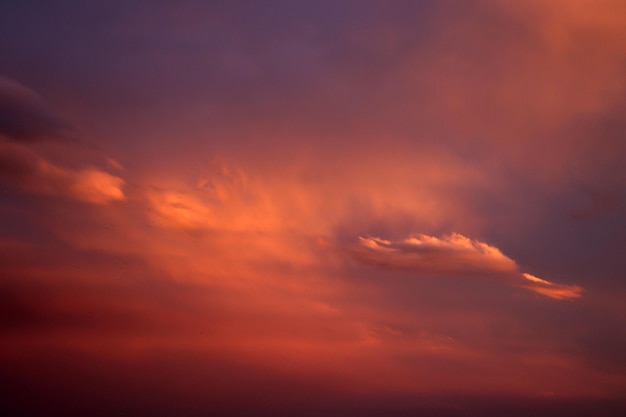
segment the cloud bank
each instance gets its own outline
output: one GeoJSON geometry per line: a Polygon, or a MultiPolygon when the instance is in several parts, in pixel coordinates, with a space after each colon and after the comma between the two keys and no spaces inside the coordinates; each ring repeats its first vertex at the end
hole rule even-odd
{"type": "Polygon", "coordinates": [[[554,299],[574,299],[580,297],[583,290],[580,286],[554,283],[523,272],[515,261],[505,255],[497,248],[480,241],[474,240],[457,233],[453,233],[440,238],[418,233],[400,241],[392,241],[374,237],[359,237],[359,245],[352,250],[353,255],[361,262],[381,268],[406,270],[417,275],[451,276],[472,278],[494,278],[554,299]]]}

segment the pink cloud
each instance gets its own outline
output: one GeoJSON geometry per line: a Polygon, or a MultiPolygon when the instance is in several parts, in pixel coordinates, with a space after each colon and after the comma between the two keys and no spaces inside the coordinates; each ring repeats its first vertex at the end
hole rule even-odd
{"type": "Polygon", "coordinates": [[[495,247],[480,241],[474,240],[457,233],[439,238],[422,234],[413,235],[401,241],[391,241],[373,237],[359,237],[359,245],[351,250],[355,258],[367,264],[383,268],[407,270],[418,275],[446,275],[471,278],[495,278],[555,299],[571,299],[580,297],[583,289],[576,285],[557,284],[520,271],[518,264],[495,247]]]}

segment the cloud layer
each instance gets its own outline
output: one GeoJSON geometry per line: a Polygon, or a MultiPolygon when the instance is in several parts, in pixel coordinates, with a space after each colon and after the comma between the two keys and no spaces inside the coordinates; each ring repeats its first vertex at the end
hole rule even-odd
{"type": "Polygon", "coordinates": [[[66,0],[58,2],[0,2],[0,67],[8,77],[0,77],[0,364],[7,388],[0,398],[9,415],[348,415],[622,415],[626,388],[626,271],[623,263],[626,223],[626,118],[626,3],[612,0],[438,1],[323,0],[90,2],[66,0]]]}

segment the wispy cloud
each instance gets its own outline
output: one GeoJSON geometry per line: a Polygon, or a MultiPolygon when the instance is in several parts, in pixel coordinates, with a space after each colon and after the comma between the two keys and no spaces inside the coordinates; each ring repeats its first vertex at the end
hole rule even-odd
{"type": "Polygon", "coordinates": [[[398,241],[393,241],[372,237],[359,237],[359,243],[352,251],[353,255],[362,262],[382,268],[406,270],[418,275],[440,275],[473,278],[495,278],[555,299],[571,299],[580,297],[583,289],[576,285],[557,284],[522,272],[516,262],[502,253],[499,249],[486,243],[466,237],[457,232],[440,238],[419,233],[398,241]]]}

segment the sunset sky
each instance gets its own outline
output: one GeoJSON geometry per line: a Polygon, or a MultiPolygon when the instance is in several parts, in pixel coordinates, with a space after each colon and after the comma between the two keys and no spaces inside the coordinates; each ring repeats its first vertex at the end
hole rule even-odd
{"type": "Polygon", "coordinates": [[[436,0],[24,1],[0,2],[0,409],[10,416],[438,416],[617,415],[626,409],[626,0],[436,0]]]}

